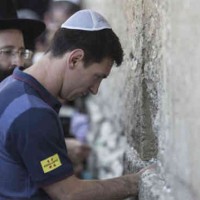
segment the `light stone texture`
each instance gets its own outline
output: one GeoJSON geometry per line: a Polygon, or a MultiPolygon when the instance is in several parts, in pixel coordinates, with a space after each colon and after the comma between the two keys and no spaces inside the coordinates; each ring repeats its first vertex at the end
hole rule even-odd
{"type": "Polygon", "coordinates": [[[88,139],[94,150],[90,167],[96,178],[105,178],[117,176],[129,172],[135,172],[148,164],[157,162],[156,171],[148,172],[142,178],[140,185],[140,190],[138,198],[129,198],[132,200],[136,199],[145,200],[200,200],[200,161],[199,157],[200,153],[200,92],[198,88],[200,84],[200,53],[200,2],[195,0],[97,0],[84,0],[85,8],[91,8],[103,14],[108,20],[122,43],[125,55],[123,65],[119,68],[113,67],[111,74],[107,80],[103,81],[97,96],[90,98],[88,105],[91,115],[91,129],[88,139]]]}

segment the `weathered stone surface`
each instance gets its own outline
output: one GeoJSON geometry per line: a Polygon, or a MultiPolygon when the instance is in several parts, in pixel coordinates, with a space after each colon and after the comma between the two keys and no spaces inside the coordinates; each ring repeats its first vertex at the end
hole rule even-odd
{"type": "Polygon", "coordinates": [[[198,87],[200,83],[200,71],[199,67],[200,59],[200,43],[199,38],[200,28],[199,24],[200,18],[199,6],[200,2],[193,0],[165,0],[161,1],[157,0],[85,0],[85,6],[92,8],[100,12],[108,19],[114,30],[118,35],[122,43],[125,55],[123,65],[119,68],[113,68],[110,77],[102,83],[99,93],[96,97],[91,98],[88,104],[92,115],[92,128],[88,138],[93,145],[98,162],[95,162],[96,176],[101,178],[115,176],[129,172],[135,172],[152,162],[158,162],[156,172],[150,172],[141,179],[139,200],[200,200],[200,191],[198,187],[200,183],[200,163],[199,154],[200,138],[199,134],[200,124],[200,91],[198,87]],[[115,166],[119,166],[118,170],[114,170],[115,166]],[[115,155],[113,161],[111,155],[115,155]],[[101,154],[110,156],[102,156],[101,154]]]}

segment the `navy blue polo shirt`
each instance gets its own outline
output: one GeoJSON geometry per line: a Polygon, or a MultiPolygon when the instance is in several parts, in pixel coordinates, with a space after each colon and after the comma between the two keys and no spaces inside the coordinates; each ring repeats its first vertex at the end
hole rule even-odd
{"type": "Polygon", "coordinates": [[[46,193],[40,189],[43,186],[54,183],[67,177],[73,175],[73,167],[67,155],[67,151],[64,139],[64,135],[61,123],[58,117],[58,113],[61,106],[58,100],[54,97],[35,79],[31,76],[16,68],[11,76],[0,83],[0,199],[49,199],[46,193]]]}

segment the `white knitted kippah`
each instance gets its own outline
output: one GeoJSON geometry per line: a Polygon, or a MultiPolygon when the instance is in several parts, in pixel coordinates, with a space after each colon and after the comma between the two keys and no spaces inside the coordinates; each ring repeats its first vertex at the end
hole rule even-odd
{"type": "Polygon", "coordinates": [[[105,29],[111,29],[111,27],[105,18],[100,14],[94,11],[87,9],[83,10],[81,10],[77,12],[74,14],[64,22],[61,26],[61,28],[72,29],[78,30],[95,31],[105,29]]]}

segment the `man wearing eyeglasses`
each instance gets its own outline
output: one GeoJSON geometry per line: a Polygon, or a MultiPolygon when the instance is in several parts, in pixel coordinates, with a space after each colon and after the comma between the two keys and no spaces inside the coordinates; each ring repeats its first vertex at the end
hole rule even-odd
{"type": "Polygon", "coordinates": [[[17,66],[24,66],[26,60],[31,58],[33,52],[25,48],[26,43],[34,42],[35,39],[43,32],[45,28],[45,24],[39,20],[25,19],[19,19],[17,16],[16,11],[12,2],[12,0],[1,0],[0,3],[0,82],[14,71],[12,70],[17,66]]]}

